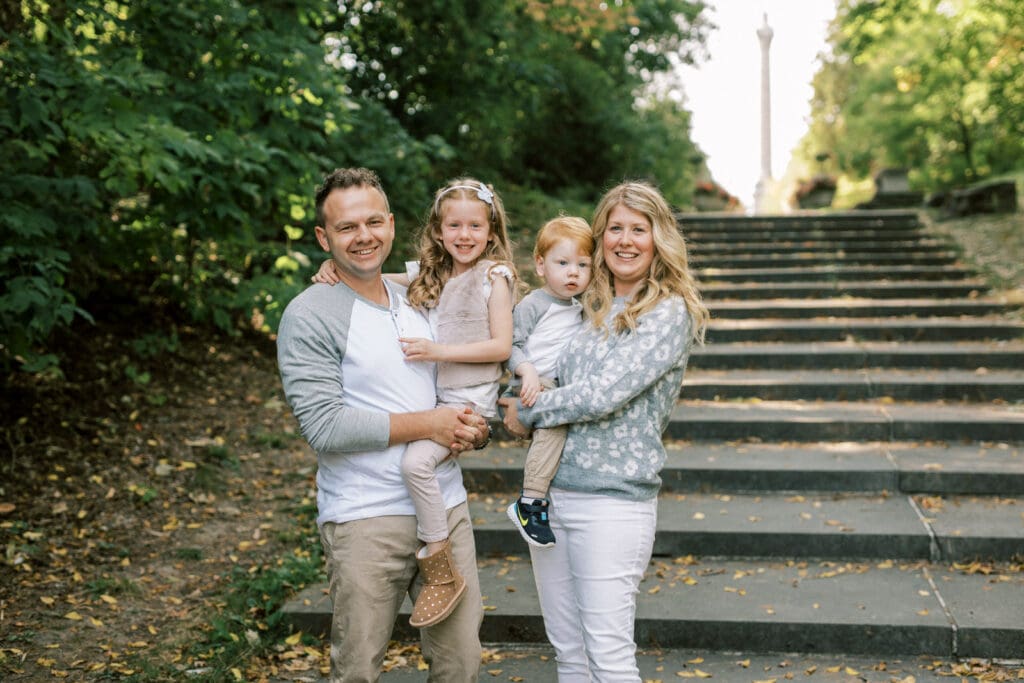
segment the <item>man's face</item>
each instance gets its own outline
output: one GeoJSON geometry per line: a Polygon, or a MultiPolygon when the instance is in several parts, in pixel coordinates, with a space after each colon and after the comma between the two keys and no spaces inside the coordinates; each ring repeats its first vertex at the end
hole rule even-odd
{"type": "Polygon", "coordinates": [[[378,190],[367,185],[332,190],[323,204],[324,225],[315,227],[316,236],[323,249],[331,254],[341,280],[354,289],[380,276],[383,264],[391,251],[394,239],[394,217],[388,212],[384,198],[378,190]]]}

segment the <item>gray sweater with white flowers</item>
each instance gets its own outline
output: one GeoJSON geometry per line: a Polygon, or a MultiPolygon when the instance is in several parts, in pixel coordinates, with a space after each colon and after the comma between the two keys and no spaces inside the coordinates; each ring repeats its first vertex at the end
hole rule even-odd
{"type": "MultiPolygon", "coordinates": [[[[532,408],[519,408],[519,420],[531,428],[570,424],[569,432],[553,487],[642,501],[657,496],[661,483],[660,473],[666,457],[661,438],[679,393],[691,345],[690,328],[692,322],[683,299],[673,296],[660,302],[655,308],[639,318],[636,331],[608,334],[587,324],[567,346],[558,364],[559,388],[542,392],[532,408]]],[[[622,310],[625,300],[616,299],[609,320],[622,310]]]]}

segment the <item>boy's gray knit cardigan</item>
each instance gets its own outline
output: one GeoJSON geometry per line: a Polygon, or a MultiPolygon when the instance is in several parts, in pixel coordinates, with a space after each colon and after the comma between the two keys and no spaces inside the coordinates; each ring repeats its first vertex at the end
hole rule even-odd
{"type": "MultiPolygon", "coordinates": [[[[532,408],[519,407],[519,420],[529,428],[569,424],[570,428],[553,487],[643,501],[657,496],[661,483],[660,473],[666,457],[661,438],[679,394],[691,345],[690,329],[692,322],[682,297],[669,297],[638,319],[637,330],[617,333],[595,329],[589,324],[568,344],[558,364],[559,388],[542,392],[532,408]]],[[[608,322],[624,308],[625,300],[616,298],[608,322]]]]}

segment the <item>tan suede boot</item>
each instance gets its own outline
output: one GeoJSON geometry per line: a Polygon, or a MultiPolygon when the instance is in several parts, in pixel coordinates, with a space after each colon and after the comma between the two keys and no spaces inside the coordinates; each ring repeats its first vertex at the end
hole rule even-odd
{"type": "Polygon", "coordinates": [[[465,592],[466,585],[464,579],[458,571],[452,558],[450,540],[446,540],[442,548],[433,554],[422,558],[417,553],[417,563],[424,580],[424,584],[417,598],[410,620],[410,625],[416,628],[422,628],[434,625],[448,617],[455,608],[465,592]]]}

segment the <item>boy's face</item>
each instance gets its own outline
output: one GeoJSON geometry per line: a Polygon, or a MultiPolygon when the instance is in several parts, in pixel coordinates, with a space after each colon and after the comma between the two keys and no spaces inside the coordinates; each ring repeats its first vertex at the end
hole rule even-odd
{"type": "Polygon", "coordinates": [[[537,273],[545,282],[544,289],[555,296],[564,299],[569,299],[582,293],[589,284],[592,274],[592,259],[591,254],[581,250],[575,242],[569,239],[560,239],[544,255],[536,258],[537,273]]]}

